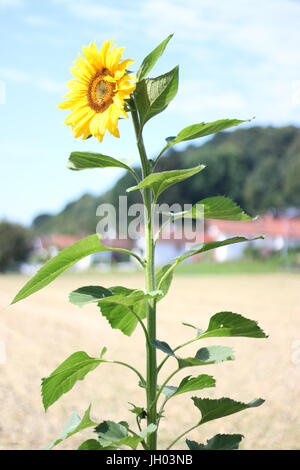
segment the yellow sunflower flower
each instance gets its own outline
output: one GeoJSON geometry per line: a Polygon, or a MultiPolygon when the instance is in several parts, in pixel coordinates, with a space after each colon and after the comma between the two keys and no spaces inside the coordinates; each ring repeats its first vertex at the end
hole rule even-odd
{"type": "Polygon", "coordinates": [[[110,50],[113,41],[105,41],[99,53],[96,42],[91,43],[89,47],[83,46],[83,52],[84,58],[79,54],[78,59],[74,63],[74,67],[71,67],[71,72],[76,79],[68,82],[67,86],[71,91],[64,96],[69,98],[57,106],[62,109],[71,109],[72,113],[65,119],[65,124],[71,125],[75,136],[85,139],[92,135],[94,136],[101,142],[107,129],[114,137],[119,137],[118,122],[120,117],[129,118],[124,108],[124,100],[129,98],[131,93],[135,90],[136,84],[131,82],[136,78],[127,74],[126,68],[135,62],[132,60],[124,60],[120,62],[124,49],[115,46],[110,50]]]}

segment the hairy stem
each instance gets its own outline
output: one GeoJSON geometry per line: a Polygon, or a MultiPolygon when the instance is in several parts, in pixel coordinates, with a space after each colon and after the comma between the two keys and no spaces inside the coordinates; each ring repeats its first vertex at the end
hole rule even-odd
{"type": "MultiPolygon", "coordinates": [[[[156,405],[152,406],[156,396],[157,384],[157,367],[156,350],[152,343],[156,338],[156,299],[150,299],[147,303],[147,329],[149,341],[146,342],[147,353],[146,372],[147,421],[147,425],[156,424],[157,420],[157,414],[156,405]]],[[[145,286],[147,292],[154,291],[156,287],[155,282],[154,243],[153,238],[152,215],[152,193],[150,188],[146,188],[142,192],[145,214],[145,236],[146,240],[145,273],[145,286]]],[[[148,161],[144,144],[142,137],[138,114],[133,99],[130,102],[131,111],[141,162],[143,179],[151,173],[151,169],[148,161]]],[[[157,433],[155,432],[148,436],[147,441],[147,445],[150,450],[156,450],[157,446],[157,433]]]]}
{"type": "Polygon", "coordinates": [[[180,369],[178,368],[171,374],[170,374],[159,389],[157,393],[154,401],[152,405],[153,406],[155,406],[157,403],[158,399],[160,396],[164,388],[169,382],[174,375],[178,372],[179,372],[180,369]]]}

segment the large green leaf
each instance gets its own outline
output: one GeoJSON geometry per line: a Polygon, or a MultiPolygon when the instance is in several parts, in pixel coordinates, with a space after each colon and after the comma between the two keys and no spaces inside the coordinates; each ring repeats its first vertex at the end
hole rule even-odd
{"type": "Polygon", "coordinates": [[[235,450],[239,448],[239,445],[244,436],[240,434],[229,434],[231,435],[223,434],[216,434],[212,439],[207,440],[207,444],[200,444],[194,441],[186,440],[187,447],[191,450],[235,450]]]}
{"type": "Polygon", "coordinates": [[[136,75],[138,82],[142,80],[148,75],[159,58],[163,53],[170,39],[172,38],[173,34],[170,34],[167,38],[156,47],[150,54],[146,56],[141,65],[136,75]]]}
{"type": "Polygon", "coordinates": [[[177,356],[178,365],[180,369],[187,367],[196,366],[208,365],[213,364],[217,364],[226,361],[235,359],[233,349],[229,347],[225,346],[209,346],[199,349],[196,354],[195,357],[181,358],[177,356]]]}
{"type": "Polygon", "coordinates": [[[186,252],[182,255],[175,258],[179,261],[177,262],[181,262],[188,258],[201,253],[209,251],[216,248],[228,245],[244,242],[248,242],[260,239],[263,239],[263,237],[256,237],[252,239],[250,239],[243,237],[234,237],[221,241],[216,241],[204,243],[202,244],[196,245],[191,249],[186,252]]]}
{"type": "Polygon", "coordinates": [[[12,301],[13,304],[36,292],[46,286],[59,276],[62,273],[83,258],[91,254],[110,249],[100,243],[100,237],[95,234],[81,240],[63,250],[56,256],[47,262],[37,273],[33,278],[28,281],[26,285],[22,288],[12,301]]]}
{"type": "Polygon", "coordinates": [[[106,449],[111,446],[115,446],[119,447],[124,445],[128,446],[134,450],[136,449],[139,443],[156,430],[156,426],[154,424],[150,424],[147,428],[140,432],[139,434],[129,435],[128,430],[128,424],[123,422],[117,423],[110,421],[104,421],[97,426],[95,430],[98,436],[100,444],[106,449]]]}
{"type": "Polygon", "coordinates": [[[205,168],[205,165],[197,165],[199,166],[189,169],[175,170],[153,173],[148,176],[136,186],[127,189],[128,192],[140,189],[148,188],[152,188],[156,199],[161,193],[169,187],[186,179],[193,176],[201,171],[205,168]]]}
{"type": "Polygon", "coordinates": [[[171,215],[171,221],[179,218],[208,219],[213,219],[235,221],[248,221],[253,219],[249,216],[235,203],[231,199],[220,196],[215,197],[207,198],[199,201],[189,210],[171,215]]]}
{"type": "Polygon", "coordinates": [[[110,290],[101,286],[86,286],[77,289],[71,292],[69,296],[69,301],[73,304],[82,307],[87,304],[92,303],[99,302],[102,298],[113,295],[110,290]]]}
{"type": "Polygon", "coordinates": [[[98,423],[94,422],[90,419],[91,404],[87,410],[86,410],[82,419],[80,417],[76,412],[73,413],[67,422],[60,436],[54,441],[49,444],[44,450],[49,450],[68,438],[84,429],[89,428],[87,427],[97,426],[98,423]]]}
{"type": "Polygon", "coordinates": [[[140,117],[140,131],[146,122],[150,119],[164,110],[177,93],[178,85],[178,66],[169,72],[154,79],[145,79],[138,82],[134,94],[136,106],[140,117]]]}
{"type": "Polygon", "coordinates": [[[82,152],[76,151],[71,153],[68,161],[67,166],[69,169],[77,171],[87,169],[102,168],[115,167],[125,169],[131,173],[136,179],[136,174],[134,170],[124,162],[109,156],[97,153],[91,152],[82,152]]]}
{"type": "Polygon", "coordinates": [[[85,352],[81,351],[74,353],[70,356],[57,368],[53,371],[51,375],[42,379],[42,399],[45,410],[64,394],[71,390],[75,383],[79,380],[83,380],[87,374],[99,366],[99,364],[106,361],[102,359],[89,357],[85,352]]]}
{"type": "Polygon", "coordinates": [[[146,294],[141,290],[135,290],[129,289],[119,286],[108,289],[113,293],[113,295],[102,299],[98,302],[98,306],[100,307],[102,315],[107,318],[112,328],[119,329],[126,335],[130,336],[135,329],[138,323],[138,318],[142,319],[146,317],[146,303],[148,299],[155,298],[159,298],[163,295],[161,291],[146,294]]]}
{"type": "MultiPolygon", "coordinates": [[[[25,285],[18,293],[13,300],[12,303],[13,304],[23,299],[45,287],[65,271],[71,267],[77,262],[86,256],[103,251],[124,251],[123,249],[113,248],[104,245],[100,243],[100,237],[98,234],[94,234],[82,239],[58,253],[55,257],[49,260],[25,285]]],[[[141,262],[141,259],[136,254],[126,251],[130,254],[135,257],[141,262]]]]}
{"type": "Polygon", "coordinates": [[[216,419],[230,415],[246,409],[260,406],[265,401],[261,399],[255,399],[247,404],[242,402],[238,402],[228,398],[215,399],[211,399],[192,397],[192,399],[196,407],[200,410],[201,414],[201,420],[199,421],[199,425],[215,419],[216,419]]]}
{"type": "Polygon", "coordinates": [[[68,168],[74,170],[82,170],[87,169],[98,168],[117,167],[125,169],[129,171],[133,171],[130,167],[124,163],[112,157],[101,154],[90,152],[85,152],[73,151],[70,155],[67,165],[68,168]]]}
{"type": "Polygon", "coordinates": [[[198,338],[216,337],[233,336],[231,337],[237,336],[259,338],[266,338],[267,336],[264,332],[258,325],[256,321],[246,318],[241,315],[231,312],[220,312],[213,315],[210,319],[209,324],[207,330],[201,333],[198,338]]]}
{"type": "Polygon", "coordinates": [[[178,133],[176,137],[168,138],[169,143],[169,147],[176,144],[181,142],[195,139],[212,134],[216,133],[223,130],[233,127],[245,122],[251,121],[249,120],[225,119],[207,123],[202,122],[202,123],[191,125],[185,128],[178,133]]]}
{"type": "Polygon", "coordinates": [[[193,391],[201,390],[205,388],[215,387],[216,382],[213,377],[205,374],[203,374],[196,377],[186,376],[180,383],[178,387],[168,386],[164,387],[163,392],[168,398],[181,394],[193,391]]]}

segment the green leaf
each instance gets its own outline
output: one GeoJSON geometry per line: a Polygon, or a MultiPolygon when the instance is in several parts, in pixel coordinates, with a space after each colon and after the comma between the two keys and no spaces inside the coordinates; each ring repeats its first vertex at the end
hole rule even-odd
{"type": "Polygon", "coordinates": [[[233,349],[229,347],[225,346],[210,346],[199,349],[194,358],[188,357],[190,358],[181,358],[177,357],[178,364],[180,369],[187,367],[204,365],[217,364],[226,361],[235,359],[233,349]]]}
{"type": "Polygon", "coordinates": [[[252,218],[248,215],[234,202],[231,199],[219,196],[214,197],[203,199],[196,204],[202,204],[204,207],[204,215],[205,219],[215,219],[222,220],[239,221],[243,221],[252,220],[252,218]]]}
{"type": "Polygon", "coordinates": [[[98,168],[117,167],[125,169],[133,173],[133,171],[130,167],[121,161],[106,155],[90,152],[78,152],[76,151],[71,153],[67,165],[68,168],[72,170],[82,170],[87,169],[98,168]]]}
{"type": "Polygon", "coordinates": [[[167,354],[168,355],[175,356],[175,354],[169,345],[165,342],[160,341],[156,340],[154,340],[153,339],[152,344],[155,348],[160,350],[167,354]]]}
{"type": "Polygon", "coordinates": [[[162,296],[162,292],[158,291],[146,294],[141,290],[135,290],[124,288],[119,286],[108,289],[113,292],[113,295],[102,299],[98,302],[98,306],[100,307],[102,315],[107,318],[112,328],[119,329],[128,336],[132,334],[138,323],[138,318],[142,319],[146,317],[146,303],[149,298],[158,298],[162,296]]]}
{"type": "Polygon", "coordinates": [[[193,176],[201,171],[205,168],[205,165],[197,165],[199,166],[190,169],[176,170],[166,171],[155,173],[149,175],[142,181],[137,185],[133,187],[127,189],[128,193],[130,191],[138,190],[136,189],[152,188],[156,199],[161,193],[169,187],[186,179],[193,176]]]}
{"type": "MultiPolygon", "coordinates": [[[[78,450],[103,450],[103,448],[99,442],[99,441],[94,439],[90,439],[85,441],[79,446],[78,450]]],[[[113,448],[109,449],[112,450],[113,448]]],[[[107,448],[106,450],[108,450],[107,448]]]]}
{"type": "Polygon", "coordinates": [[[98,423],[93,422],[90,418],[91,404],[84,414],[82,420],[79,415],[75,411],[71,416],[67,422],[60,436],[54,441],[49,444],[44,450],[49,450],[68,438],[84,429],[89,428],[87,427],[97,426],[98,423]]]}
{"type": "MultiPolygon", "coordinates": [[[[173,269],[164,280],[160,287],[160,289],[163,293],[164,297],[168,293],[170,286],[172,282],[173,276],[173,269]]],[[[164,266],[157,272],[156,277],[156,285],[159,285],[160,282],[163,277],[166,273],[171,267],[173,265],[169,264],[164,266]]]]}
{"type": "Polygon", "coordinates": [[[71,390],[75,383],[79,380],[83,380],[86,375],[97,367],[103,362],[107,361],[90,357],[84,352],[81,351],[74,353],[70,356],[57,368],[53,371],[51,375],[42,379],[42,398],[45,410],[56,401],[64,394],[71,390]]]}
{"type": "Polygon", "coordinates": [[[248,242],[264,238],[260,236],[261,237],[256,237],[252,239],[248,239],[244,237],[234,237],[221,241],[217,241],[209,242],[197,245],[196,245],[190,250],[186,252],[182,255],[178,257],[174,258],[177,259],[179,263],[180,262],[184,261],[186,259],[195,255],[215,249],[219,247],[243,242],[248,242]]]}
{"type": "Polygon", "coordinates": [[[186,440],[187,447],[191,450],[234,450],[238,449],[240,443],[244,436],[240,434],[232,434],[228,435],[224,434],[216,434],[212,439],[207,440],[207,444],[199,444],[194,441],[186,440]]]}
{"type": "Polygon", "coordinates": [[[95,234],[82,239],[58,253],[55,257],[49,260],[37,273],[33,278],[31,278],[15,297],[12,302],[13,304],[23,299],[45,287],[61,274],[83,258],[94,253],[105,251],[118,251],[117,249],[111,248],[101,244],[99,235],[95,234]]]}
{"type": "Polygon", "coordinates": [[[87,304],[97,302],[103,298],[112,295],[112,292],[105,288],[100,286],[86,286],[75,290],[70,293],[69,298],[70,303],[82,307],[87,304]]]}
{"type": "Polygon", "coordinates": [[[150,79],[145,79],[137,83],[135,92],[134,93],[136,106],[140,117],[140,131],[141,131],[146,122],[150,119],[164,110],[177,93],[178,85],[178,66],[169,72],[156,78],[150,79]]]}
{"type": "Polygon", "coordinates": [[[238,402],[228,398],[214,399],[204,399],[195,397],[191,397],[195,405],[200,411],[202,416],[199,425],[203,424],[209,421],[230,415],[246,409],[260,406],[265,400],[259,399],[255,399],[247,404],[240,402],[238,402]]]}
{"type": "Polygon", "coordinates": [[[199,201],[188,211],[177,213],[171,216],[171,220],[175,220],[179,218],[208,219],[226,220],[233,221],[248,221],[253,219],[245,213],[239,206],[230,199],[220,196],[215,197],[207,198],[199,201]]]}
{"type": "Polygon", "coordinates": [[[192,125],[185,128],[178,133],[174,140],[170,141],[169,147],[176,144],[184,141],[196,139],[205,136],[216,133],[234,126],[236,126],[245,122],[249,122],[252,120],[224,119],[222,120],[218,120],[213,122],[207,123],[202,122],[202,123],[192,125]]]}
{"type": "Polygon", "coordinates": [[[128,436],[128,429],[124,425],[110,421],[104,421],[97,426],[95,430],[99,438],[100,444],[104,447],[106,447],[113,444],[118,443],[122,440],[128,436]]]}
{"type": "Polygon", "coordinates": [[[209,322],[207,330],[200,335],[199,338],[216,337],[233,336],[231,337],[238,336],[258,338],[267,338],[267,336],[264,332],[258,325],[256,321],[246,318],[241,315],[231,312],[219,312],[212,316],[209,322]]]}
{"type": "Polygon", "coordinates": [[[123,422],[117,423],[110,421],[104,421],[96,427],[95,431],[98,435],[100,444],[106,449],[110,446],[118,446],[126,445],[135,450],[140,442],[148,435],[152,433],[156,430],[156,426],[153,424],[150,425],[139,434],[129,435],[128,432],[128,424],[123,422]]]}
{"type": "Polygon", "coordinates": [[[145,438],[149,435],[156,431],[157,427],[156,425],[152,423],[153,424],[148,425],[146,428],[141,431],[139,435],[143,438],[145,438]]]}
{"type": "Polygon", "coordinates": [[[209,375],[203,374],[193,378],[194,377],[189,376],[185,377],[180,383],[178,387],[167,386],[163,388],[163,393],[169,397],[193,391],[201,390],[205,388],[215,387],[216,382],[214,378],[209,375]]]}
{"type": "Polygon", "coordinates": [[[139,81],[143,80],[150,72],[156,63],[159,58],[163,53],[170,39],[172,38],[173,34],[171,34],[161,43],[148,55],[146,56],[141,65],[136,75],[136,76],[138,80],[139,81]]]}

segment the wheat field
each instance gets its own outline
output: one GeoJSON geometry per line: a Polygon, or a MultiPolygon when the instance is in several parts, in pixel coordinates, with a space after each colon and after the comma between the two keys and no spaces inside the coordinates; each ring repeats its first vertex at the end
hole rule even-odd
{"type": "MultiPolygon", "coordinates": [[[[173,347],[193,337],[193,330],[182,325],[182,320],[205,328],[211,315],[219,311],[229,310],[256,320],[269,335],[269,339],[231,338],[212,338],[201,341],[201,347],[210,344],[234,346],[236,360],[214,366],[186,369],[176,376],[170,384],[175,385],[186,375],[204,373],[212,374],[217,380],[216,388],[175,397],[167,404],[165,418],[161,422],[159,448],[163,449],[186,428],[190,427],[200,419],[199,410],[194,407],[191,396],[219,398],[223,396],[246,402],[260,396],[267,401],[260,407],[205,424],[189,434],[188,439],[204,442],[217,433],[240,433],[245,435],[241,449],[300,449],[300,329],[299,274],[276,274],[213,276],[182,276],[175,277],[168,296],[159,303],[157,339],[168,342],[173,347]]],[[[40,378],[48,375],[73,352],[83,350],[92,356],[98,356],[103,346],[107,347],[106,359],[122,360],[131,363],[144,372],[145,368],[144,337],[138,328],[129,339],[118,330],[112,330],[93,304],[81,309],[68,303],[68,293],[82,285],[103,285],[107,287],[121,284],[136,288],[144,286],[141,274],[75,274],[69,273],[53,282],[50,286],[14,306],[8,306],[17,291],[27,279],[20,275],[0,276],[0,341],[6,352],[6,362],[0,365],[0,449],[40,449],[59,436],[66,421],[74,410],[81,415],[92,402],[91,416],[95,421],[110,420],[126,420],[134,427],[134,415],[128,412],[128,401],[142,407],[144,403],[144,390],[138,387],[136,377],[130,370],[117,365],[101,365],[44,413],[40,396],[40,378]]],[[[86,439],[94,436],[92,430],[86,430],[63,443],[56,449],[73,449],[86,439]]],[[[200,344],[195,343],[181,351],[187,355],[195,354],[200,344]]],[[[175,365],[171,358],[162,371],[160,382],[175,365]]],[[[178,442],[177,449],[186,449],[184,440],[178,442]]]]}

